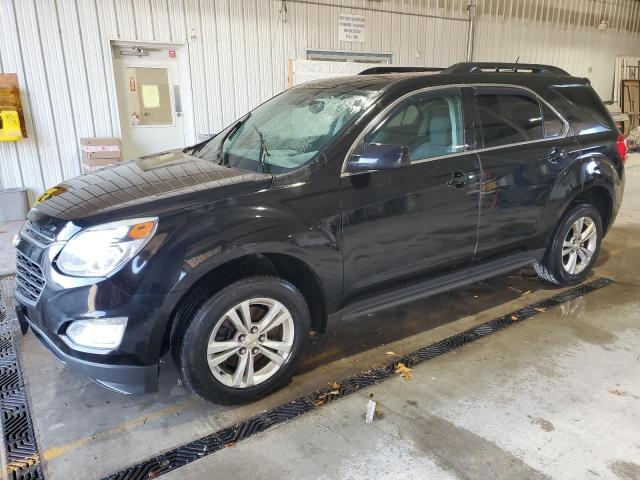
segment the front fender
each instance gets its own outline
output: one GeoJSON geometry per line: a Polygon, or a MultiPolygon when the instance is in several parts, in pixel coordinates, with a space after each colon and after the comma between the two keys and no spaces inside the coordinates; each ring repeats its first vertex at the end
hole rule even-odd
{"type": "MultiPolygon", "coordinates": [[[[165,285],[166,296],[161,307],[161,312],[151,338],[158,339],[163,337],[173,311],[190,288],[213,270],[231,261],[254,254],[280,254],[295,258],[307,265],[318,281],[325,296],[327,311],[331,312],[339,302],[339,294],[342,290],[342,260],[336,237],[339,226],[339,208],[332,209],[333,215],[326,216],[324,220],[313,221],[301,215],[299,210],[286,207],[272,195],[263,198],[239,199],[216,205],[202,205],[180,215],[181,221],[173,230],[154,262],[164,265],[163,270],[157,274],[166,276],[165,285]]],[[[161,347],[159,342],[155,347],[159,351],[161,347]]]]}

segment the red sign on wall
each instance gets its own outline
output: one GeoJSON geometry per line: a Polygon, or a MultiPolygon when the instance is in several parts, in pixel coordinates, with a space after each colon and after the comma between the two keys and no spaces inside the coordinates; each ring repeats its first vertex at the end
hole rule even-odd
{"type": "Polygon", "coordinates": [[[176,56],[176,50],[169,50],[168,53],[169,54],[169,58],[176,58],[177,54],[176,56]]]}

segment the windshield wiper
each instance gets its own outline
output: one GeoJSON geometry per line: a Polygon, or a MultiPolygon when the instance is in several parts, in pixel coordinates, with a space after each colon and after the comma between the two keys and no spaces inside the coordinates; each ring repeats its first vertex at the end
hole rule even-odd
{"type": "Polygon", "coordinates": [[[225,141],[252,115],[249,113],[232,125],[224,136],[221,140],[216,155],[216,159],[220,165],[224,165],[228,166],[228,162],[225,160],[223,152],[224,146],[225,141]]]}
{"type": "Polygon", "coordinates": [[[258,135],[260,140],[259,162],[261,166],[262,173],[264,173],[265,167],[265,156],[270,155],[267,148],[263,135],[259,129],[254,125],[253,127],[258,135]]]}
{"type": "Polygon", "coordinates": [[[219,133],[216,133],[210,137],[194,145],[190,146],[189,146],[183,149],[182,152],[191,155],[193,155],[199,151],[207,144],[219,135],[219,133]]]}

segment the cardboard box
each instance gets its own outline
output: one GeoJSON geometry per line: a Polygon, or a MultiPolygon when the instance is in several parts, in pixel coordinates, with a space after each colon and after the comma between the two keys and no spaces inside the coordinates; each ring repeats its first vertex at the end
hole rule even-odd
{"type": "Polygon", "coordinates": [[[83,173],[87,173],[102,167],[119,163],[122,159],[121,152],[121,142],[119,138],[97,137],[92,138],[84,138],[80,139],[80,146],[82,154],[82,165],[83,173]]]}

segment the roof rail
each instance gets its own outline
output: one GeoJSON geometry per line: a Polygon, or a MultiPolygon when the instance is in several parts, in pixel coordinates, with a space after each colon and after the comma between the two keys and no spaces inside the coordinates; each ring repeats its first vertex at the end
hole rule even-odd
{"type": "Polygon", "coordinates": [[[485,62],[461,62],[453,65],[442,71],[442,73],[455,73],[502,72],[527,72],[537,74],[542,74],[562,76],[569,76],[570,74],[564,70],[554,66],[541,64],[507,63],[485,62]]]}
{"type": "Polygon", "coordinates": [[[419,72],[440,72],[444,70],[444,68],[428,67],[421,67],[399,66],[380,66],[378,67],[372,67],[364,70],[359,73],[359,75],[368,75],[377,74],[396,73],[419,72]]]}

